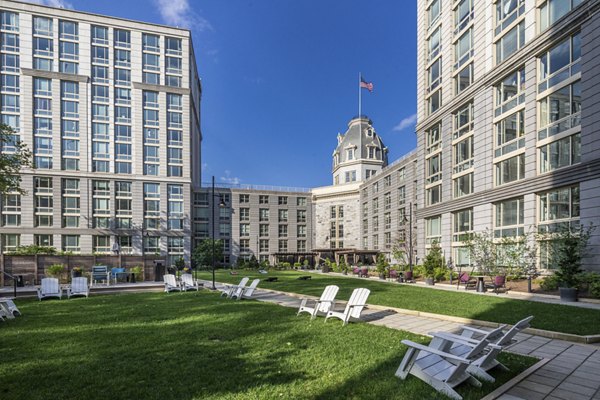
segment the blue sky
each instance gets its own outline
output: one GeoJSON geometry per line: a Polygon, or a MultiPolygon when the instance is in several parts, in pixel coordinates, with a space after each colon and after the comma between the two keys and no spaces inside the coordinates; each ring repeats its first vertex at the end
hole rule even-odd
{"type": "Polygon", "coordinates": [[[213,174],[218,182],[306,187],[331,185],[331,156],[338,132],[344,132],[350,119],[358,113],[358,72],[375,85],[373,94],[363,90],[363,113],[368,115],[389,149],[389,160],[393,161],[416,146],[414,127],[416,107],[416,1],[382,0],[117,0],[39,0],[50,5],[60,4],[73,9],[151,22],[191,27],[204,90],[202,106],[202,128],[204,136],[202,151],[203,181],[208,183],[213,174]]]}

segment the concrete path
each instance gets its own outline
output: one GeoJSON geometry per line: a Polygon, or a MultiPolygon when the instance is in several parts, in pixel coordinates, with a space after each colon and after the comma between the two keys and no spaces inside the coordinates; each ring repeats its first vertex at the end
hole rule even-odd
{"type": "MultiPolygon", "coordinates": [[[[548,359],[547,363],[499,397],[500,400],[539,400],[543,399],[552,400],[600,400],[600,346],[579,344],[521,333],[516,336],[517,342],[507,348],[510,352],[548,359]]],[[[394,310],[377,308],[365,309],[362,318],[368,323],[411,332],[416,334],[425,335],[434,331],[457,331],[461,325],[457,323],[433,318],[401,314],[394,310]]],[[[274,303],[287,307],[298,308],[301,300],[294,296],[262,290],[256,292],[256,300],[274,303]]]]}

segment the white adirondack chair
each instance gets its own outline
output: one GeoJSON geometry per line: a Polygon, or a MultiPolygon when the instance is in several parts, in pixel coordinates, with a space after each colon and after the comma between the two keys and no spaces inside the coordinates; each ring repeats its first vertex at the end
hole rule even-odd
{"type": "Polygon", "coordinates": [[[366,305],[367,299],[370,293],[370,290],[365,288],[358,288],[353,291],[344,311],[342,312],[331,310],[328,311],[325,319],[325,323],[329,318],[333,317],[341,319],[343,321],[343,325],[346,325],[349,321],[354,320],[359,320],[362,311],[366,305]]]}
{"type": "Polygon", "coordinates": [[[234,293],[240,288],[244,288],[249,280],[249,277],[243,277],[238,285],[225,285],[223,289],[221,289],[222,293],[221,292],[221,296],[227,296],[227,298],[231,298],[234,293]]]}
{"type": "Polygon", "coordinates": [[[494,382],[495,378],[486,372],[496,367],[506,370],[509,369],[497,360],[498,354],[503,350],[502,346],[490,343],[486,340],[479,341],[467,338],[463,338],[443,332],[437,332],[434,336],[429,346],[448,353],[470,360],[472,362],[466,370],[471,374],[485,381],[494,382]]]}
{"type": "Polygon", "coordinates": [[[168,293],[168,292],[175,291],[181,291],[181,288],[179,284],[176,279],[175,275],[171,274],[166,274],[163,276],[165,287],[164,291],[168,293]]]}
{"type": "Polygon", "coordinates": [[[303,312],[311,313],[311,320],[315,318],[318,314],[322,314],[326,315],[330,310],[334,308],[335,302],[335,297],[339,291],[339,287],[335,285],[328,285],[324,290],[322,294],[319,299],[315,301],[314,307],[307,306],[308,298],[303,298],[297,314],[298,315],[303,312]]]}
{"type": "Polygon", "coordinates": [[[45,298],[49,298],[53,297],[61,299],[62,297],[62,291],[57,278],[43,278],[41,281],[41,286],[37,290],[38,297],[40,301],[45,298]]]}
{"type": "Polygon", "coordinates": [[[17,307],[14,302],[11,298],[0,298],[0,314],[6,314],[5,317],[11,319],[15,318],[16,316],[20,316],[21,314],[20,310],[17,307]]]}
{"type": "Polygon", "coordinates": [[[71,284],[67,289],[67,294],[68,298],[75,296],[82,296],[89,297],[89,287],[87,278],[83,277],[73,277],[71,284]]]}
{"type": "Polygon", "coordinates": [[[198,291],[202,285],[198,281],[198,280],[193,279],[193,278],[192,274],[182,274],[181,277],[181,287],[183,291],[194,290],[198,291]]]}
{"type": "Polygon", "coordinates": [[[260,279],[254,279],[250,285],[245,287],[241,287],[235,290],[233,294],[232,293],[231,298],[235,298],[238,300],[242,300],[240,299],[244,298],[248,299],[253,297],[252,296],[258,285],[260,281],[260,279]]]}
{"type": "Polygon", "coordinates": [[[466,371],[471,362],[467,359],[407,340],[401,342],[409,347],[395,375],[404,380],[410,374],[420,379],[431,386],[436,390],[456,400],[462,400],[462,398],[453,388],[466,381],[475,386],[480,387],[481,383],[466,371]]]}

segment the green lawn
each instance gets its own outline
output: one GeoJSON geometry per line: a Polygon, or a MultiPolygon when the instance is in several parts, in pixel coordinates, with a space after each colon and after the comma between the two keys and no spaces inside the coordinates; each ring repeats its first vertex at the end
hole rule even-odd
{"type": "MultiPolygon", "coordinates": [[[[44,301],[18,300],[23,317],[0,324],[0,399],[17,399],[231,399],[426,399],[445,398],[414,377],[403,381],[393,376],[406,349],[400,342],[404,338],[427,343],[426,337],[358,322],[342,328],[340,320],[324,323],[322,318],[310,323],[308,315],[296,317],[294,309],[253,301],[233,301],[222,298],[217,294],[204,290],[199,293],[95,295],[89,298],[44,301]]],[[[496,387],[534,363],[534,359],[504,353],[502,361],[510,367],[512,372],[492,371],[497,378],[496,387]]],[[[468,399],[477,399],[493,389],[489,384],[479,390],[465,385],[458,389],[468,399]]]]}
{"type": "MultiPolygon", "coordinates": [[[[319,296],[326,285],[334,284],[340,287],[338,298],[344,300],[348,299],[353,289],[359,287],[369,288],[371,292],[368,302],[373,304],[494,322],[512,324],[529,315],[535,315],[532,327],[553,331],[583,335],[600,334],[600,311],[563,305],[510,299],[503,296],[480,296],[458,291],[435,290],[414,285],[395,285],[374,280],[359,279],[330,275],[326,275],[288,271],[269,271],[269,275],[262,275],[257,272],[243,270],[235,277],[224,271],[217,271],[217,282],[239,282],[242,276],[257,277],[263,279],[269,276],[279,277],[279,282],[261,282],[259,288],[268,288],[288,292],[319,296]],[[312,280],[297,280],[298,275],[312,275],[312,280]]],[[[211,279],[211,272],[203,272],[198,275],[204,279],[211,279]]]]}

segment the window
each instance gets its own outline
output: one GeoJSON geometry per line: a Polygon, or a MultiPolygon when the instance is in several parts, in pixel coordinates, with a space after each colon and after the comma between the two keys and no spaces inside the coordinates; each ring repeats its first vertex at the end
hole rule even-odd
{"type": "Polygon", "coordinates": [[[53,235],[39,234],[41,235],[34,235],[34,244],[37,246],[53,246],[53,235]]]}
{"type": "Polygon", "coordinates": [[[4,51],[15,52],[19,52],[20,47],[19,42],[19,36],[15,34],[5,33],[0,34],[1,40],[1,50],[4,51]]]}
{"type": "Polygon", "coordinates": [[[473,0],[460,0],[456,8],[455,13],[455,34],[459,32],[467,26],[473,17],[473,0]]]}
{"type": "Polygon", "coordinates": [[[102,83],[106,84],[109,82],[108,75],[108,68],[103,66],[98,66],[94,65],[93,67],[92,65],[92,82],[97,83],[102,83]]]}
{"type": "Polygon", "coordinates": [[[581,81],[577,81],[572,84],[564,87],[540,100],[539,105],[540,125],[541,129],[538,132],[538,140],[542,140],[557,135],[570,129],[578,127],[581,123],[581,106],[582,94],[581,81]]]}
{"type": "Polygon", "coordinates": [[[267,224],[260,224],[259,227],[259,236],[262,237],[268,237],[269,235],[269,225],[267,224]]]}
{"type": "Polygon", "coordinates": [[[267,195],[259,195],[259,204],[268,204],[269,202],[269,196],[267,195]]]}
{"type": "Polygon", "coordinates": [[[441,180],[442,176],[442,154],[438,153],[426,159],[426,183],[428,184],[436,182],[441,180]]]}
{"type": "Polygon", "coordinates": [[[160,52],[159,36],[155,35],[147,34],[143,34],[142,36],[143,50],[146,51],[160,52]]]}
{"type": "Polygon", "coordinates": [[[389,192],[384,194],[384,209],[387,210],[391,209],[391,193],[389,192]]]}
{"type": "Polygon", "coordinates": [[[250,194],[240,194],[239,197],[239,203],[243,204],[248,203],[250,202],[249,195],[250,194]]]}
{"type": "MultiPolygon", "coordinates": [[[[496,61],[498,64],[502,62],[508,58],[523,46],[525,42],[525,37],[524,22],[521,22],[501,37],[496,43],[496,61]]],[[[505,0],[508,1],[515,1],[513,0],[505,0]]]]}
{"type": "Polygon", "coordinates": [[[119,87],[115,88],[115,96],[114,100],[115,104],[120,105],[130,105],[131,103],[131,91],[132,90],[124,88],[119,87]]]}
{"type": "Polygon", "coordinates": [[[581,4],[582,0],[548,0],[544,2],[540,8],[540,32],[546,29],[553,24],[558,20],[565,15],[572,9],[576,7],[581,4]]]}
{"type": "Polygon", "coordinates": [[[443,0],[433,0],[428,11],[429,20],[429,24],[430,26],[434,24],[438,19],[440,15],[441,9],[441,1],[443,0]]]}
{"type": "Polygon", "coordinates": [[[438,123],[431,128],[426,131],[426,153],[430,153],[440,148],[441,148],[441,123],[438,123]]]}
{"type": "MultiPolygon", "coordinates": [[[[473,104],[474,103],[470,102],[459,108],[453,115],[454,130],[452,138],[455,139],[472,132],[473,128],[473,104]]],[[[437,145],[441,145],[440,141],[437,145]]],[[[440,135],[438,130],[437,135],[440,135]]]]}
{"type": "Polygon", "coordinates": [[[239,211],[239,217],[240,221],[246,221],[244,222],[250,221],[250,209],[248,208],[240,208],[239,211]]]}
{"type": "Polygon", "coordinates": [[[143,62],[143,69],[149,71],[160,71],[160,56],[156,54],[152,54],[144,53],[142,58],[143,62]]]}
{"type": "Polygon", "coordinates": [[[306,206],[307,204],[306,197],[298,197],[297,200],[297,206],[306,206]]]}
{"type": "Polygon", "coordinates": [[[442,60],[443,59],[439,58],[429,67],[428,72],[428,77],[429,81],[428,92],[430,93],[434,91],[441,83],[441,78],[442,60]]]}
{"type": "Polygon", "coordinates": [[[580,134],[578,133],[547,144],[540,147],[540,173],[544,173],[578,163],[581,161],[581,143],[580,134]]]}
{"type": "Polygon", "coordinates": [[[166,54],[175,55],[182,55],[182,43],[181,39],[169,37],[165,37],[165,42],[166,54]]]}
{"type": "Polygon", "coordinates": [[[114,45],[118,47],[129,48],[130,48],[131,44],[131,37],[130,32],[126,30],[116,29],[114,31],[114,45]]]}
{"type": "Polygon", "coordinates": [[[92,26],[91,30],[92,36],[92,42],[93,44],[104,45],[108,45],[108,28],[99,26],[92,26]]]}
{"type": "Polygon", "coordinates": [[[495,116],[498,116],[518,105],[524,102],[525,76],[525,70],[523,66],[520,69],[511,74],[506,77],[495,86],[496,100],[496,109],[495,116]]]}
{"type": "Polygon", "coordinates": [[[470,60],[473,54],[472,48],[473,48],[472,28],[461,35],[455,45],[455,62],[454,69],[458,70],[470,60]]]}
{"type": "Polygon", "coordinates": [[[523,152],[522,154],[509,158],[495,164],[496,166],[496,184],[497,186],[505,184],[519,180],[524,178],[525,162],[525,155],[523,152]]]}
{"type": "Polygon", "coordinates": [[[524,147],[525,146],[524,117],[524,109],[516,113],[509,116],[495,124],[496,126],[496,142],[495,157],[503,156],[524,147]]]}
{"type": "Polygon", "coordinates": [[[495,204],[495,211],[496,215],[494,235],[496,238],[520,236],[524,234],[524,201],[523,197],[506,200],[495,204]]]}
{"type": "Polygon", "coordinates": [[[33,17],[33,34],[35,35],[48,36],[52,36],[53,32],[53,26],[52,19],[48,18],[40,17],[33,17]]]}
{"type": "Polygon", "coordinates": [[[286,225],[279,225],[278,228],[278,236],[281,237],[287,237],[288,235],[288,226],[286,225]]]}
{"type": "Polygon", "coordinates": [[[19,31],[19,14],[11,12],[5,11],[1,11],[1,22],[0,29],[6,31],[19,31]]]}
{"type": "Polygon", "coordinates": [[[285,240],[279,240],[278,243],[278,248],[279,252],[287,252],[288,250],[288,241],[284,239],[285,240]]]}
{"type": "MultiPolygon", "coordinates": [[[[182,58],[170,57],[167,56],[165,59],[165,69],[167,74],[181,74],[182,72],[182,58]]],[[[171,86],[181,86],[179,85],[168,85],[171,86]]]]}
{"type": "Polygon", "coordinates": [[[474,153],[474,138],[472,134],[470,136],[453,145],[454,160],[453,171],[454,174],[462,172],[470,169],[473,167],[474,153]]]}
{"type": "Polygon", "coordinates": [[[250,236],[250,225],[245,223],[241,223],[243,224],[240,224],[240,236],[250,236]]]}
{"type": "Polygon", "coordinates": [[[119,49],[115,49],[114,54],[114,65],[117,66],[129,68],[131,65],[131,52],[128,50],[119,49]]]}
{"type": "Polygon", "coordinates": [[[79,253],[80,251],[80,236],[78,235],[62,235],[62,251],[67,252],[79,253]]]}
{"type": "Polygon", "coordinates": [[[345,182],[347,183],[356,181],[356,171],[352,170],[354,171],[346,171],[345,174],[345,182]]]}
{"type": "Polygon", "coordinates": [[[405,204],[406,198],[406,190],[405,186],[403,186],[398,188],[398,205],[402,205],[405,204]]]}
{"type": "Polygon", "coordinates": [[[114,71],[115,76],[114,81],[115,79],[115,85],[128,86],[132,85],[131,84],[131,71],[125,69],[115,68],[114,71]]]}
{"type": "Polygon", "coordinates": [[[432,60],[440,53],[441,47],[441,26],[436,28],[429,38],[428,43],[428,60],[432,60]]]}
{"type": "Polygon", "coordinates": [[[559,188],[538,195],[539,201],[539,221],[538,230],[541,232],[556,232],[566,228],[571,228],[573,224],[579,222],[580,210],[580,192],[578,184],[577,186],[559,188]]]}
{"type": "Polygon", "coordinates": [[[305,210],[297,210],[297,223],[305,223],[307,220],[307,211],[305,210]]]}
{"type": "Polygon", "coordinates": [[[144,253],[149,254],[159,254],[160,252],[160,237],[154,236],[148,236],[144,237],[144,253]]]}
{"type": "Polygon", "coordinates": [[[452,242],[458,244],[456,247],[453,247],[453,252],[454,262],[456,266],[469,265],[470,263],[470,253],[467,243],[470,239],[473,231],[473,209],[465,209],[453,213],[453,231],[452,242]]]}
{"type": "Polygon", "coordinates": [[[497,35],[519,18],[525,12],[524,6],[525,0],[498,0],[496,3],[496,22],[495,35],[497,35]]]}
{"type": "Polygon", "coordinates": [[[473,178],[473,174],[472,172],[457,177],[453,179],[453,183],[454,197],[457,198],[470,194],[474,192],[473,178]]]}
{"type": "Polygon", "coordinates": [[[269,221],[269,209],[262,208],[260,209],[259,210],[259,221],[265,221],[263,222],[269,221]]]}
{"type": "Polygon", "coordinates": [[[173,110],[182,111],[183,109],[183,100],[181,95],[175,94],[167,93],[167,106],[168,110],[173,110]]]}
{"type": "Polygon", "coordinates": [[[435,242],[438,243],[441,241],[442,232],[441,234],[441,216],[437,216],[425,219],[426,229],[426,245],[429,246],[435,242]]]}
{"type": "Polygon", "coordinates": [[[426,197],[427,205],[433,205],[438,203],[441,202],[441,184],[431,187],[426,189],[426,197]]]}
{"type": "Polygon", "coordinates": [[[110,236],[102,235],[103,236],[94,235],[93,238],[92,247],[92,251],[95,253],[110,253],[111,249],[110,240],[110,236]]]}
{"type": "Polygon", "coordinates": [[[474,79],[473,74],[473,63],[469,63],[466,67],[462,68],[455,77],[455,93],[458,95],[472,84],[474,79]]]}
{"type": "Polygon", "coordinates": [[[7,75],[3,74],[1,75],[1,79],[0,86],[2,91],[7,92],[16,93],[20,92],[20,80],[18,75],[7,75]]]}
{"type": "Polygon", "coordinates": [[[539,81],[538,92],[542,92],[555,85],[569,78],[577,73],[581,70],[580,64],[581,54],[581,34],[579,32],[567,38],[550,49],[540,57],[540,77],[539,81]]]}
{"type": "Polygon", "coordinates": [[[288,210],[278,210],[278,221],[281,222],[288,222],[288,210]]]}
{"type": "Polygon", "coordinates": [[[278,199],[278,204],[281,205],[287,205],[288,203],[288,197],[286,196],[279,196],[278,199]]]}

